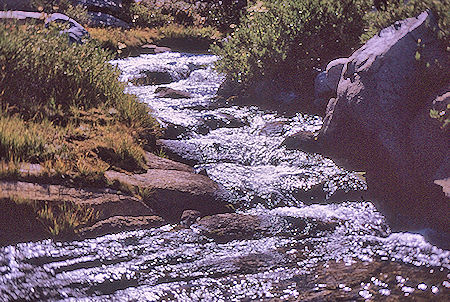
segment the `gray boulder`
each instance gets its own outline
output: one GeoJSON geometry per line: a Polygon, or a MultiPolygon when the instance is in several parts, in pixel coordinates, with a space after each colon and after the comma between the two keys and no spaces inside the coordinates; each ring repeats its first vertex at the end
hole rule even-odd
{"type": "MultiPolygon", "coordinates": [[[[336,74],[340,75],[336,91],[336,98],[331,98],[328,104],[323,126],[314,141],[309,138],[305,149],[318,150],[352,169],[367,171],[367,179],[369,187],[378,199],[378,206],[394,227],[411,229],[431,226],[437,229],[447,231],[450,220],[448,215],[450,203],[442,191],[442,187],[436,185],[434,181],[439,177],[444,180],[448,176],[448,162],[450,149],[448,145],[448,130],[442,129],[438,121],[430,118],[430,110],[439,103],[444,108],[447,101],[450,81],[450,57],[445,46],[436,36],[437,25],[431,13],[425,12],[416,17],[403,20],[381,31],[347,59],[327,68],[326,77],[321,79],[332,93],[336,83],[336,74]],[[311,142],[317,146],[310,146],[311,142]]],[[[303,148],[300,140],[296,147],[303,148]]]]}
{"type": "Polygon", "coordinates": [[[63,14],[59,13],[53,13],[49,17],[45,19],[45,25],[48,26],[52,23],[60,23],[67,24],[67,29],[61,31],[61,33],[68,34],[69,40],[71,42],[79,43],[80,44],[84,42],[88,37],[89,39],[89,34],[87,30],[80,24],[74,20],[63,14]]]}

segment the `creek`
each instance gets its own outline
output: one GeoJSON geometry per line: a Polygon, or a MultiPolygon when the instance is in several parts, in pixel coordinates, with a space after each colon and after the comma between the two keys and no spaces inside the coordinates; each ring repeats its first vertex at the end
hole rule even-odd
{"type": "Polygon", "coordinates": [[[161,141],[170,154],[195,165],[196,171],[206,174],[226,189],[229,200],[238,213],[252,214],[270,222],[272,232],[254,238],[221,243],[202,235],[195,224],[189,228],[167,225],[156,229],[124,232],[81,241],[57,242],[50,240],[24,243],[0,248],[0,301],[247,301],[260,300],[289,301],[384,300],[395,301],[406,299],[447,301],[450,296],[450,252],[431,245],[420,234],[392,232],[382,216],[370,201],[364,200],[366,185],[360,174],[344,170],[323,156],[285,149],[281,144],[286,137],[301,130],[318,130],[322,124],[322,118],[299,113],[291,117],[252,106],[238,106],[216,100],[214,96],[223,79],[211,69],[216,57],[209,55],[174,53],[163,53],[113,61],[122,71],[122,80],[126,81],[140,76],[146,72],[165,72],[174,81],[170,84],[138,86],[130,84],[127,90],[152,107],[157,118],[168,129],[166,138],[161,141]],[[193,98],[186,99],[158,98],[154,92],[160,85],[191,93],[193,98]],[[297,228],[299,220],[303,222],[302,228],[297,228]]]}

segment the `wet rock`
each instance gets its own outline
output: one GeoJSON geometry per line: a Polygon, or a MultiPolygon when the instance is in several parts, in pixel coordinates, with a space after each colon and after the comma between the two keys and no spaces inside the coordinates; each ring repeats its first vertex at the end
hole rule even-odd
{"type": "Polygon", "coordinates": [[[161,136],[165,139],[175,140],[176,139],[180,136],[187,133],[188,132],[188,128],[184,127],[185,126],[178,125],[171,123],[166,123],[166,124],[163,131],[163,136],[161,136]]]}
{"type": "Polygon", "coordinates": [[[160,98],[170,98],[175,99],[188,98],[192,98],[192,94],[187,92],[174,89],[166,87],[158,87],[155,91],[156,96],[160,98]]]}
{"type": "Polygon", "coordinates": [[[316,139],[316,135],[310,131],[300,131],[286,138],[281,144],[289,150],[298,149],[308,152],[319,152],[321,149],[316,139]]]}
{"type": "MultiPolygon", "coordinates": [[[[241,84],[228,78],[220,86],[217,92],[218,99],[224,99],[231,103],[241,105],[256,105],[263,109],[293,112],[298,111],[299,106],[306,108],[307,104],[299,100],[308,99],[304,94],[300,98],[300,93],[291,87],[282,87],[284,86],[279,79],[271,79],[267,78],[256,81],[252,84],[244,88],[241,84]]],[[[305,95],[308,92],[304,92],[305,95]]]]}
{"type": "Polygon", "coordinates": [[[92,207],[95,211],[99,213],[99,220],[105,219],[114,216],[129,216],[154,215],[155,211],[139,199],[122,193],[115,190],[107,189],[89,189],[73,188],[60,185],[42,184],[14,181],[4,181],[0,183],[0,198],[10,198],[15,197],[40,203],[50,202],[55,203],[70,202],[79,205],[92,207]]]}
{"type": "Polygon", "coordinates": [[[149,152],[145,152],[145,157],[146,163],[149,168],[149,169],[170,170],[175,170],[179,171],[192,172],[194,171],[192,167],[188,165],[178,162],[165,158],[160,157],[154,154],[149,152]]]}
{"type": "Polygon", "coordinates": [[[206,134],[210,130],[214,130],[220,128],[238,128],[247,125],[244,121],[229,114],[223,113],[219,113],[215,114],[207,114],[203,117],[201,121],[202,126],[198,128],[200,131],[207,132],[203,134],[206,134]]]}
{"type": "Polygon", "coordinates": [[[200,234],[213,239],[218,242],[223,243],[229,242],[235,240],[244,240],[253,239],[264,234],[268,234],[270,229],[270,225],[263,224],[263,220],[258,216],[241,214],[232,213],[228,214],[220,214],[212,216],[203,217],[196,225],[192,226],[201,233],[200,234]]]}
{"type": "Polygon", "coordinates": [[[174,79],[171,74],[167,71],[142,71],[139,76],[135,78],[130,80],[130,82],[134,84],[139,86],[154,85],[168,84],[174,81],[174,79]]]}
{"type": "Polygon", "coordinates": [[[230,212],[230,209],[224,199],[226,194],[217,184],[207,177],[197,174],[184,171],[168,170],[150,169],[144,174],[127,175],[123,173],[112,171],[106,171],[105,176],[110,182],[117,182],[128,187],[134,187],[136,191],[144,192],[143,196],[145,203],[166,220],[171,221],[179,221],[183,211],[189,209],[198,211],[205,215],[230,212]]]}
{"type": "Polygon", "coordinates": [[[277,216],[255,215],[231,213],[203,217],[192,227],[195,231],[220,243],[224,243],[236,240],[243,240],[258,239],[264,237],[274,236],[289,237],[321,236],[322,232],[328,232],[333,231],[338,226],[340,222],[336,220],[323,221],[310,218],[303,218],[287,216],[277,216]]]}
{"type": "Polygon", "coordinates": [[[144,44],[146,45],[142,45],[139,50],[139,53],[144,54],[155,54],[167,52],[171,52],[171,49],[167,47],[163,47],[151,44],[144,44]]]}
{"type": "Polygon", "coordinates": [[[274,121],[272,122],[267,122],[260,131],[260,135],[273,136],[278,136],[283,135],[285,131],[284,127],[285,123],[281,121],[274,121]]]}
{"type": "Polygon", "coordinates": [[[184,210],[182,214],[180,223],[182,226],[189,227],[197,221],[201,216],[201,212],[194,210],[184,210]]]}
{"type": "Polygon", "coordinates": [[[110,27],[128,29],[130,28],[130,25],[124,21],[113,16],[105,13],[99,12],[88,12],[89,18],[88,25],[92,27],[110,27]]]}
{"type": "Polygon", "coordinates": [[[147,229],[153,228],[161,226],[165,223],[164,219],[158,216],[140,216],[136,217],[132,216],[114,216],[107,219],[96,222],[94,225],[80,229],[78,235],[83,238],[93,238],[98,236],[132,230],[147,229]]]}

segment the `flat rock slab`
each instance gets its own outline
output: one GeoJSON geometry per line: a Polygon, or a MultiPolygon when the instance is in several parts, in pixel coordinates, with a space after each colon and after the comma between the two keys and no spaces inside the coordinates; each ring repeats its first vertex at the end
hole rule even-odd
{"type": "Polygon", "coordinates": [[[202,216],[220,213],[231,212],[227,204],[223,199],[224,193],[218,185],[206,176],[184,171],[171,170],[149,169],[146,173],[130,175],[114,171],[106,171],[105,176],[110,182],[118,182],[126,186],[136,188],[145,193],[144,201],[160,215],[170,221],[179,221],[183,211],[188,209],[201,211],[202,216]]]}
{"type": "Polygon", "coordinates": [[[0,182],[0,198],[19,198],[37,202],[52,202],[56,203],[69,202],[79,205],[84,205],[89,206],[99,212],[99,219],[104,219],[117,215],[130,216],[153,215],[156,213],[152,209],[139,199],[131,196],[122,194],[117,191],[109,189],[87,189],[73,188],[60,185],[52,185],[12,181],[7,182],[0,182]]]}
{"type": "Polygon", "coordinates": [[[84,238],[92,238],[103,235],[125,231],[144,229],[148,229],[161,226],[165,223],[164,219],[158,216],[141,216],[137,217],[129,216],[115,216],[104,220],[99,221],[92,226],[84,228],[79,231],[79,235],[84,238]]]}

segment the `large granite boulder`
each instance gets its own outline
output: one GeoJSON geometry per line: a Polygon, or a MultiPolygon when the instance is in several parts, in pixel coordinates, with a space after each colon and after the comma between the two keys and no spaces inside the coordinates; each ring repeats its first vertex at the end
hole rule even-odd
{"type": "Polygon", "coordinates": [[[108,171],[104,174],[109,181],[125,187],[135,191],[142,196],[144,203],[169,222],[178,222],[184,210],[196,210],[200,212],[202,216],[230,212],[231,210],[226,201],[226,192],[222,189],[214,182],[206,176],[189,172],[177,170],[171,170],[149,169],[146,173],[130,175],[114,171],[108,171]]]}
{"type": "MultiPolygon", "coordinates": [[[[370,190],[377,196],[379,207],[394,227],[415,229],[428,227],[448,231],[450,203],[436,180],[449,178],[448,164],[449,160],[448,129],[443,128],[439,120],[430,118],[430,109],[447,110],[450,73],[450,56],[445,46],[437,37],[437,25],[431,13],[425,12],[416,17],[404,20],[384,29],[348,58],[333,63],[321,79],[322,86],[327,85],[323,95],[332,97],[327,106],[323,127],[315,138],[304,140],[306,144],[304,149],[316,150],[335,159],[351,169],[367,171],[367,179],[370,190]],[[341,74],[337,84],[335,73],[341,74]]],[[[291,137],[289,144],[303,150],[302,141],[293,142],[291,137]]]]}

